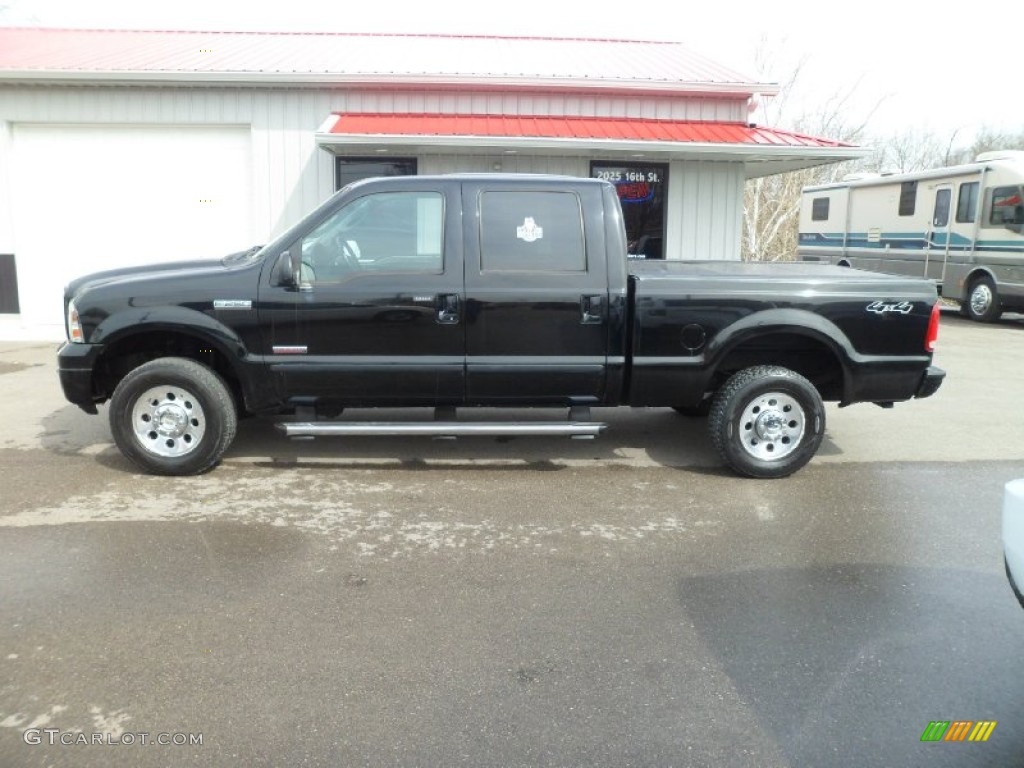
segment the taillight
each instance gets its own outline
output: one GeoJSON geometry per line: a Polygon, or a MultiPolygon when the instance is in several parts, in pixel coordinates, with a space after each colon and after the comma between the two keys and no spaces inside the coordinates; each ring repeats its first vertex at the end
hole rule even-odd
{"type": "Polygon", "coordinates": [[[929,354],[934,352],[938,337],[940,318],[940,306],[937,302],[933,307],[931,314],[927,333],[925,341],[925,349],[929,354]]]}

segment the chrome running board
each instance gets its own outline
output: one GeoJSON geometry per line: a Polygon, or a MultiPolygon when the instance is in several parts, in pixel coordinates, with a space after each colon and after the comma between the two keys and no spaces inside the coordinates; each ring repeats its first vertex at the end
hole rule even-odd
{"type": "Polygon", "coordinates": [[[335,436],[422,436],[445,437],[487,436],[566,436],[577,439],[592,439],[601,433],[608,425],[596,422],[434,422],[278,422],[275,426],[288,437],[301,438],[335,436]]]}

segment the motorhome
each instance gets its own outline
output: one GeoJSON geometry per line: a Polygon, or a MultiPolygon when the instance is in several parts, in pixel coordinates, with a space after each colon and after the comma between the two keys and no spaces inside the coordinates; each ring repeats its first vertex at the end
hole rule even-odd
{"type": "Polygon", "coordinates": [[[802,261],[817,261],[873,271],[926,277],[934,280],[943,296],[960,302],[963,314],[981,322],[993,322],[1005,311],[1024,311],[1024,151],[999,151],[980,154],[974,163],[909,173],[893,174],[854,174],[837,183],[803,188],[801,203],[798,254],[802,261]]]}

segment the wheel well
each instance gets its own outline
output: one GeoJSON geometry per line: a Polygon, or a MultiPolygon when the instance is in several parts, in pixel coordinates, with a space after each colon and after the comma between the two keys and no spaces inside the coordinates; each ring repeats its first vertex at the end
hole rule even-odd
{"type": "Polygon", "coordinates": [[[717,366],[711,388],[717,390],[733,373],[756,365],[770,365],[783,366],[807,378],[818,390],[823,400],[842,400],[844,392],[844,376],[843,367],[836,352],[824,342],[804,335],[788,333],[768,334],[744,341],[729,351],[717,366]]]}
{"type": "Polygon", "coordinates": [[[968,294],[973,284],[982,278],[988,278],[994,281],[994,277],[986,269],[975,269],[966,277],[965,282],[966,290],[968,294]]]}
{"type": "Polygon", "coordinates": [[[164,357],[181,357],[191,359],[203,364],[215,371],[223,378],[234,398],[240,413],[244,410],[244,399],[239,380],[226,355],[203,339],[179,332],[167,331],[150,331],[121,338],[106,347],[96,366],[93,379],[94,392],[100,399],[107,399],[112,395],[118,384],[130,371],[148,361],[164,357]]]}
{"type": "Polygon", "coordinates": [[[844,259],[838,262],[837,265],[838,266],[846,268],[851,268],[852,264],[848,261],[844,259]]]}

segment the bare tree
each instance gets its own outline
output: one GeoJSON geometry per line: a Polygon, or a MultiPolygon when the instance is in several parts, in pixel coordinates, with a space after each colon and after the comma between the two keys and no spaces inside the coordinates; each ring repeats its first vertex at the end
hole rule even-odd
{"type": "MultiPolygon", "coordinates": [[[[748,180],[745,190],[742,241],[742,259],[757,261],[784,261],[796,258],[800,197],[803,186],[832,182],[860,166],[860,161],[850,161],[748,180]]],[[[813,112],[799,109],[796,91],[802,70],[808,60],[804,57],[795,62],[784,76],[779,78],[780,92],[770,103],[762,108],[761,118],[765,124],[789,128],[799,133],[824,136],[854,145],[862,140],[870,113],[861,113],[859,118],[851,120],[850,115],[857,113],[849,107],[859,83],[854,83],[850,88],[835,93],[817,105],[813,112]]],[[[762,75],[772,71],[768,42],[763,39],[755,58],[762,75]]]]}
{"type": "Polygon", "coordinates": [[[1024,150],[1024,126],[1015,132],[997,129],[984,125],[976,134],[971,145],[963,150],[958,160],[962,162],[971,162],[980,153],[996,150],[1024,150]]]}
{"type": "Polygon", "coordinates": [[[950,148],[952,140],[948,141],[941,139],[933,133],[919,128],[910,129],[876,140],[877,150],[870,163],[874,169],[882,172],[905,173],[944,165],[950,157],[950,148]]]}

